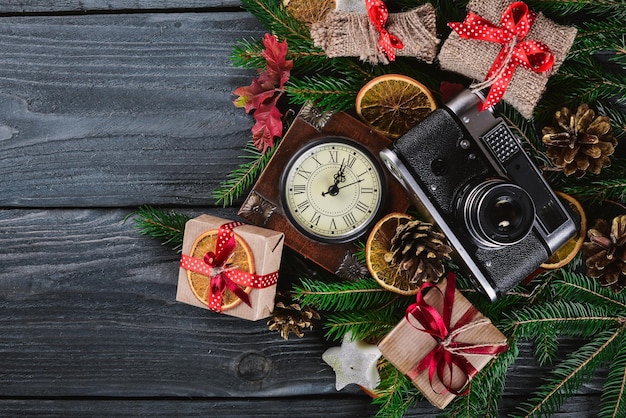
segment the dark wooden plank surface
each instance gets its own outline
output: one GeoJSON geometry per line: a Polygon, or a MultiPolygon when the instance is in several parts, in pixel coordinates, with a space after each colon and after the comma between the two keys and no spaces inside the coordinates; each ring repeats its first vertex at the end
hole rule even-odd
{"type": "MultiPolygon", "coordinates": [[[[130,13],[59,16],[0,16],[0,314],[0,415],[89,415],[316,416],[371,416],[375,410],[361,391],[353,387],[338,393],[334,389],[334,373],[320,358],[327,346],[322,329],[286,342],[266,328],[264,321],[248,322],[176,303],[177,254],[155,242],[139,235],[125,218],[139,204],[167,205],[192,215],[207,213],[233,218],[236,210],[213,207],[210,192],[238,162],[236,157],[248,138],[252,120],[231,104],[231,90],[249,82],[253,73],[230,67],[228,56],[235,39],[264,33],[256,21],[246,12],[213,12],[195,13],[130,13]]],[[[502,412],[504,417],[531,391],[544,371],[536,366],[527,344],[509,377],[502,412]]],[[[596,416],[602,379],[592,379],[556,416],[596,416]]],[[[409,416],[434,416],[437,411],[424,401],[409,416]]],[[[32,11],[39,7],[74,4],[42,1],[19,5],[32,11]]],[[[133,2],[137,8],[155,9],[158,2],[133,2]]],[[[122,8],[116,2],[103,3],[122,8]]]]}
{"type": "Polygon", "coordinates": [[[11,14],[22,14],[26,13],[39,14],[64,13],[80,13],[89,12],[93,13],[104,12],[113,13],[123,11],[132,12],[140,10],[160,11],[175,10],[186,10],[195,11],[216,8],[235,8],[240,6],[239,0],[22,0],[18,1],[10,0],[1,0],[0,5],[0,13],[11,14]]]}
{"type": "Polygon", "coordinates": [[[118,206],[144,204],[211,204],[210,192],[230,169],[237,166],[237,156],[249,136],[250,118],[231,104],[233,88],[250,82],[251,74],[231,67],[229,58],[232,42],[259,33],[259,23],[245,13],[187,13],[183,14],[149,14],[48,17],[6,17],[0,26],[0,152],[3,189],[0,206],[118,206]]]}

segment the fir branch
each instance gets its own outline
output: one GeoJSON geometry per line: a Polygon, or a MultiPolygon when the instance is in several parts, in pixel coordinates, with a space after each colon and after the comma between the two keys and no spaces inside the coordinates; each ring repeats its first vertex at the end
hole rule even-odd
{"type": "Polygon", "coordinates": [[[557,358],[558,352],[558,344],[556,328],[548,324],[543,324],[541,333],[539,331],[533,340],[533,355],[541,366],[552,363],[553,360],[557,358]]]}
{"type": "Polygon", "coordinates": [[[564,301],[575,300],[579,302],[592,304],[596,306],[602,306],[607,308],[610,312],[614,312],[616,316],[622,315],[626,315],[626,292],[618,293],[614,292],[609,288],[601,287],[598,281],[579,273],[572,272],[560,271],[559,274],[561,278],[553,281],[553,292],[555,296],[564,301]]]}
{"type": "Polygon", "coordinates": [[[224,206],[228,206],[232,205],[233,201],[241,196],[254,182],[266,166],[271,158],[278,145],[267,149],[265,153],[259,152],[252,142],[249,142],[243,150],[245,154],[238,157],[248,160],[229,173],[226,178],[212,193],[212,197],[215,198],[217,203],[221,202],[224,206]]]}
{"type": "Polygon", "coordinates": [[[381,379],[376,391],[377,396],[372,400],[372,404],[380,406],[375,416],[381,418],[399,418],[403,417],[407,410],[419,400],[423,399],[423,395],[419,391],[413,384],[409,378],[389,362],[385,359],[379,367],[379,371],[381,379]]]}
{"type": "Polygon", "coordinates": [[[585,380],[589,378],[602,363],[611,359],[613,352],[611,348],[614,341],[621,335],[621,330],[600,332],[589,342],[571,354],[551,372],[545,384],[539,387],[535,394],[528,403],[523,404],[520,408],[524,417],[547,414],[552,414],[558,411],[566,398],[572,396],[585,380]]]}
{"type": "MultiPolygon", "coordinates": [[[[597,110],[600,115],[608,116],[611,121],[611,124],[614,129],[613,130],[614,136],[619,139],[622,139],[626,138],[626,112],[623,106],[618,107],[614,103],[608,102],[610,103],[598,103],[597,110]]],[[[624,170],[626,170],[626,163],[624,163],[624,170]]],[[[625,66],[626,69],[626,63],[625,66]]]]}
{"type": "Polygon", "coordinates": [[[537,107],[538,111],[551,110],[574,104],[585,103],[594,104],[598,102],[607,102],[616,101],[623,104],[626,96],[626,74],[610,72],[591,56],[582,56],[576,61],[565,61],[556,74],[552,75],[548,81],[549,94],[544,95],[543,99],[537,107]]]}
{"type": "Polygon", "coordinates": [[[575,184],[577,183],[569,183],[562,188],[564,192],[574,196],[581,201],[586,201],[592,204],[601,202],[607,200],[612,200],[624,203],[626,200],[626,177],[623,178],[595,180],[587,183],[575,184]]]}
{"type": "Polygon", "coordinates": [[[365,83],[362,81],[356,80],[347,75],[342,75],[338,77],[319,74],[312,76],[305,76],[300,79],[292,77],[285,87],[286,93],[291,98],[291,102],[295,104],[303,104],[311,102],[322,111],[336,111],[347,110],[354,107],[354,103],[358,90],[354,87],[365,83]]]}
{"type": "Polygon", "coordinates": [[[192,218],[186,215],[172,211],[168,211],[150,206],[142,206],[135,212],[128,216],[133,218],[135,222],[135,226],[141,234],[154,238],[171,247],[176,251],[180,253],[182,247],[185,223],[192,218]]]}
{"type": "Polygon", "coordinates": [[[585,58],[596,53],[611,50],[617,50],[623,45],[624,41],[623,36],[626,31],[626,25],[624,22],[624,18],[620,18],[613,15],[604,19],[583,22],[578,27],[577,35],[573,44],[567,56],[568,60],[571,59],[577,60],[581,58],[585,58]]]}
{"type": "Polygon", "coordinates": [[[620,318],[604,307],[571,301],[547,302],[533,306],[527,306],[508,314],[511,320],[507,330],[518,337],[535,338],[544,332],[546,326],[558,327],[558,333],[578,337],[591,337],[600,332],[615,328],[620,322],[620,318]]]}
{"type": "Polygon", "coordinates": [[[367,308],[351,311],[334,312],[326,315],[327,319],[325,326],[327,330],[325,337],[330,340],[340,341],[350,331],[355,340],[379,340],[396,326],[403,316],[407,305],[405,301],[401,299],[397,300],[378,309],[367,308]]]}
{"type": "Polygon", "coordinates": [[[614,418],[626,416],[626,333],[622,332],[620,338],[616,343],[617,347],[615,351],[615,355],[611,360],[609,364],[609,372],[602,391],[599,414],[600,418],[607,417],[614,418]]]}
{"type": "Polygon", "coordinates": [[[263,57],[262,53],[264,46],[261,40],[249,39],[239,39],[239,41],[233,45],[232,51],[230,57],[231,62],[235,67],[262,70],[267,66],[267,60],[263,57]]]}
{"type": "Polygon", "coordinates": [[[466,396],[460,396],[455,399],[446,410],[445,416],[449,418],[453,417],[476,418],[499,417],[498,405],[498,401],[504,390],[506,378],[507,370],[515,361],[519,354],[517,343],[514,339],[509,341],[509,349],[505,352],[500,354],[484,367],[471,381],[469,392],[466,396]]]}
{"type": "Polygon", "coordinates": [[[399,297],[399,296],[380,287],[380,286],[373,278],[367,278],[357,281],[350,281],[326,283],[327,282],[303,278],[300,285],[294,285],[293,290],[294,297],[300,301],[303,305],[308,305],[320,310],[337,311],[348,311],[358,309],[366,309],[372,307],[379,306],[391,302],[399,297]]]}
{"type": "MultiPolygon", "coordinates": [[[[626,18],[626,13],[623,0],[528,0],[527,2],[532,10],[541,11],[552,18],[563,18],[582,13],[586,15],[609,16],[618,16],[621,18],[626,18]]],[[[572,19],[565,19],[566,22],[572,19]]]]}
{"type": "Polygon", "coordinates": [[[292,17],[282,5],[282,2],[274,0],[242,0],[242,4],[245,9],[256,17],[265,27],[268,31],[282,39],[287,39],[289,43],[301,41],[311,42],[309,31],[305,24],[292,17]]]}

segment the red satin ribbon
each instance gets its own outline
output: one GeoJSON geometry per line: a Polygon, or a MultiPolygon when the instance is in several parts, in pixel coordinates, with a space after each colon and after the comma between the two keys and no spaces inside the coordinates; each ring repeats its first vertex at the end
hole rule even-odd
{"type": "Polygon", "coordinates": [[[456,341],[456,337],[462,334],[465,329],[474,326],[482,326],[481,322],[474,322],[474,318],[478,312],[472,305],[452,327],[450,323],[452,315],[456,286],[456,277],[453,273],[449,273],[445,290],[442,294],[443,300],[442,313],[424,300],[423,291],[432,287],[441,293],[434,283],[424,283],[417,294],[415,303],[408,307],[405,316],[408,322],[415,328],[432,336],[438,344],[406,375],[412,380],[428,369],[429,380],[432,388],[435,374],[448,392],[461,396],[469,391],[469,383],[478,370],[467,360],[466,355],[472,354],[483,355],[493,355],[506,351],[508,347],[507,343],[495,344],[473,344],[456,341]],[[455,371],[461,372],[463,377],[462,384],[453,385],[455,371]],[[419,325],[414,322],[415,319],[419,325]]]}
{"type": "Polygon", "coordinates": [[[215,252],[208,252],[202,259],[183,254],[180,263],[182,268],[210,277],[210,283],[207,300],[209,309],[221,312],[223,295],[226,289],[232,292],[247,305],[251,306],[248,294],[238,285],[256,288],[264,288],[277,284],[278,272],[274,272],[267,275],[258,275],[227,266],[228,261],[236,246],[236,242],[233,229],[244,224],[239,222],[231,222],[220,226],[218,233],[215,252]]]}
{"type": "Polygon", "coordinates": [[[395,49],[401,50],[404,46],[401,40],[396,36],[389,33],[386,29],[386,25],[389,14],[385,4],[382,0],[366,0],[366,6],[369,18],[371,22],[379,33],[378,45],[382,53],[384,53],[390,61],[395,61],[395,49]]]}
{"type": "Polygon", "coordinates": [[[542,73],[550,70],[554,63],[554,56],[547,45],[537,41],[529,40],[524,40],[531,28],[536,16],[524,2],[514,2],[503,12],[500,18],[500,28],[472,12],[469,12],[464,21],[449,23],[448,26],[458,33],[461,38],[478,40],[498,43],[503,45],[486,76],[486,80],[491,87],[488,95],[482,106],[481,110],[485,110],[499,102],[502,98],[518,65],[536,73],[542,73]]]}

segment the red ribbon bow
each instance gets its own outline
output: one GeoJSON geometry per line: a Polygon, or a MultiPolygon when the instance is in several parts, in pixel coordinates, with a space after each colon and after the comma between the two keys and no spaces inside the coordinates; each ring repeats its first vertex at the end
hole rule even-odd
{"type": "Polygon", "coordinates": [[[469,12],[464,21],[449,23],[448,26],[458,33],[461,38],[478,40],[498,43],[503,45],[486,76],[485,82],[475,87],[479,88],[491,86],[489,93],[480,110],[484,110],[500,102],[518,65],[537,73],[542,73],[550,70],[554,63],[554,57],[548,46],[540,42],[532,40],[524,40],[531,28],[536,16],[524,2],[514,2],[503,12],[500,18],[500,28],[473,12],[469,12]]]}
{"type": "Polygon", "coordinates": [[[232,292],[247,305],[251,306],[249,296],[239,285],[257,288],[264,288],[276,284],[278,276],[277,272],[266,275],[258,275],[240,270],[233,267],[228,267],[228,261],[237,246],[233,229],[244,224],[240,222],[231,222],[220,226],[218,233],[215,252],[207,252],[202,259],[193,257],[183,254],[179,265],[185,269],[202,274],[210,278],[210,283],[207,300],[209,309],[221,312],[223,295],[226,289],[232,292]]]}
{"type": "Polygon", "coordinates": [[[382,0],[366,0],[366,6],[369,18],[371,22],[379,33],[378,45],[382,53],[384,53],[390,61],[394,61],[396,56],[394,49],[402,49],[404,46],[401,40],[396,36],[388,32],[385,28],[389,14],[387,8],[382,0]]]}
{"type": "Polygon", "coordinates": [[[452,327],[450,323],[452,315],[456,286],[456,277],[453,273],[449,273],[443,299],[442,313],[424,300],[423,291],[431,287],[439,290],[434,283],[423,283],[416,296],[416,303],[408,307],[405,316],[408,322],[415,328],[432,336],[438,344],[406,375],[412,380],[428,368],[429,380],[432,388],[435,373],[447,391],[456,395],[462,395],[468,393],[470,380],[477,372],[476,368],[467,360],[466,355],[493,355],[506,351],[508,347],[507,343],[485,344],[473,344],[456,341],[457,337],[465,331],[476,326],[482,326],[490,323],[488,319],[472,320],[478,312],[475,307],[471,306],[452,327]],[[461,372],[464,377],[461,384],[454,384],[453,375],[455,371],[461,372]],[[418,321],[419,325],[415,324],[411,318],[418,321]]]}

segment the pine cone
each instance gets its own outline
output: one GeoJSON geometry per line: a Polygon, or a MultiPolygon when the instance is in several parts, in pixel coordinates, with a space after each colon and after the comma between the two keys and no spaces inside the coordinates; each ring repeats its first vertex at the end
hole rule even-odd
{"type": "Polygon", "coordinates": [[[443,258],[450,259],[451,247],[444,243],[445,238],[443,234],[432,230],[432,224],[414,220],[397,227],[395,236],[392,238],[390,251],[385,256],[385,261],[396,264],[400,270],[408,272],[411,276],[410,283],[417,283],[430,281],[437,282],[444,272],[443,258]]]}
{"type": "Polygon", "coordinates": [[[308,306],[303,307],[299,304],[293,301],[290,295],[279,292],[276,299],[277,299],[272,316],[268,321],[269,330],[273,331],[277,330],[286,341],[291,331],[299,338],[303,337],[305,329],[313,330],[312,320],[319,320],[320,317],[318,313],[308,306]]]}
{"type": "Polygon", "coordinates": [[[611,134],[610,119],[606,116],[596,116],[594,111],[586,104],[581,104],[574,115],[569,108],[564,107],[554,114],[554,126],[547,126],[542,129],[543,136],[542,140],[546,147],[547,155],[558,168],[562,169],[567,176],[574,174],[580,178],[588,171],[594,174],[599,174],[602,168],[610,166],[611,162],[609,156],[613,154],[617,141],[611,134]]]}
{"type": "Polygon", "coordinates": [[[626,214],[613,218],[610,228],[606,220],[601,219],[596,222],[593,228],[589,230],[587,234],[590,241],[583,244],[583,255],[586,256],[587,273],[590,277],[597,278],[602,286],[607,286],[612,288],[616,292],[620,292],[626,285],[626,214]]]}

